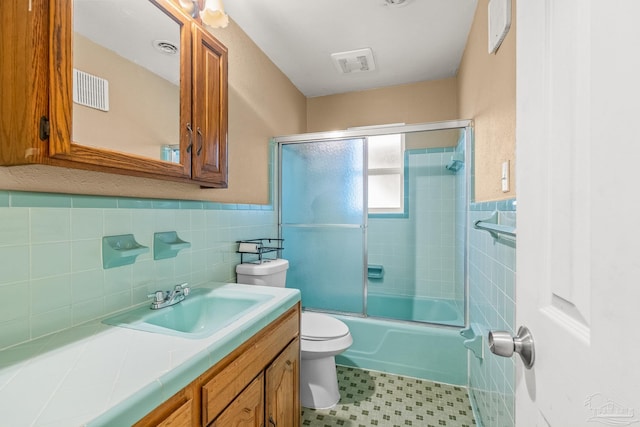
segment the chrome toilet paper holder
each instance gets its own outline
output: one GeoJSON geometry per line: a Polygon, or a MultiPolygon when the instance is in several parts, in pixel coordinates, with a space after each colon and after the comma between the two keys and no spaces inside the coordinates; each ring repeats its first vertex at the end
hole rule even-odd
{"type": "Polygon", "coordinates": [[[512,337],[510,333],[505,331],[490,331],[488,335],[488,343],[490,351],[498,356],[507,357],[511,357],[514,352],[519,354],[524,364],[525,368],[530,369],[534,366],[535,359],[534,342],[532,334],[527,327],[521,326],[518,330],[516,337],[512,337]]]}

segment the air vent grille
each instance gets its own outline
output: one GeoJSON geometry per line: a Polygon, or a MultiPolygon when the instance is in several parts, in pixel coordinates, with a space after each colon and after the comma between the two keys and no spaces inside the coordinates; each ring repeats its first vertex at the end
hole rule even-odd
{"type": "Polygon", "coordinates": [[[330,54],[338,71],[343,74],[372,71],[376,69],[372,52],[370,48],[366,48],[355,50],[330,54]]]}
{"type": "Polygon", "coordinates": [[[104,111],[109,111],[109,94],[108,81],[104,79],[79,70],[73,69],[73,101],[78,104],[104,111]]]}

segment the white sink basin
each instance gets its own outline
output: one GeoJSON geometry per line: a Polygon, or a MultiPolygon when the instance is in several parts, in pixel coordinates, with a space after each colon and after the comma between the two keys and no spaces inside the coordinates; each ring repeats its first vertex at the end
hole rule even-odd
{"type": "Polygon", "coordinates": [[[245,291],[229,289],[194,288],[183,301],[172,306],[155,310],[151,310],[148,306],[139,307],[103,320],[103,323],[111,325],[155,333],[193,338],[203,338],[211,335],[274,297],[272,295],[262,294],[252,294],[245,291]]]}

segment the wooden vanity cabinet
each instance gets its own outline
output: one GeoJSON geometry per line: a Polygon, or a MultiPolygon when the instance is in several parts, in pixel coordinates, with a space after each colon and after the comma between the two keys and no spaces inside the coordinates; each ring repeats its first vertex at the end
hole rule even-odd
{"type": "Polygon", "coordinates": [[[300,427],[299,379],[300,375],[300,343],[299,338],[300,308],[298,304],[248,340],[186,387],[135,424],[136,427],[161,425],[165,426],[258,427],[300,427]]]}
{"type": "Polygon", "coordinates": [[[227,128],[228,124],[227,61],[227,49],[206,31],[202,25],[185,13],[172,0],[148,0],[175,23],[180,33],[179,53],[180,57],[179,110],[179,134],[180,164],[160,160],[160,143],[157,159],[107,148],[99,148],[91,145],[92,141],[75,142],[72,135],[73,125],[73,51],[73,0],[31,0],[27,2],[0,1],[0,50],[2,54],[0,67],[0,166],[42,164],[194,183],[207,187],[227,188],[227,128]]]}
{"type": "Polygon", "coordinates": [[[176,394],[137,423],[133,427],[193,427],[197,418],[194,412],[194,402],[193,395],[194,389],[191,387],[187,387],[176,394]]]}
{"type": "Polygon", "coordinates": [[[265,406],[264,398],[265,394],[264,374],[262,373],[252,381],[209,426],[214,427],[226,427],[230,426],[237,427],[263,427],[265,418],[264,408],[265,406]]]}
{"type": "Polygon", "coordinates": [[[266,425],[271,427],[278,426],[298,426],[300,422],[299,382],[300,374],[300,343],[297,337],[270,365],[265,372],[265,410],[266,425]]]}
{"type": "Polygon", "coordinates": [[[193,27],[193,128],[195,141],[192,150],[193,163],[192,168],[192,179],[201,183],[223,188],[227,186],[228,179],[227,166],[228,100],[227,85],[227,49],[207,32],[199,27],[194,22],[193,27]]]}

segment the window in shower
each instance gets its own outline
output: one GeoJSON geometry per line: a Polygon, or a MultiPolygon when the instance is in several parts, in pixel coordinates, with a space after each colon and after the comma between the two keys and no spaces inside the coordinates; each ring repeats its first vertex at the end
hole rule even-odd
{"type": "Polygon", "coordinates": [[[404,142],[404,134],[391,134],[387,135],[368,136],[367,140],[368,144],[368,214],[404,214],[404,142]]]}

